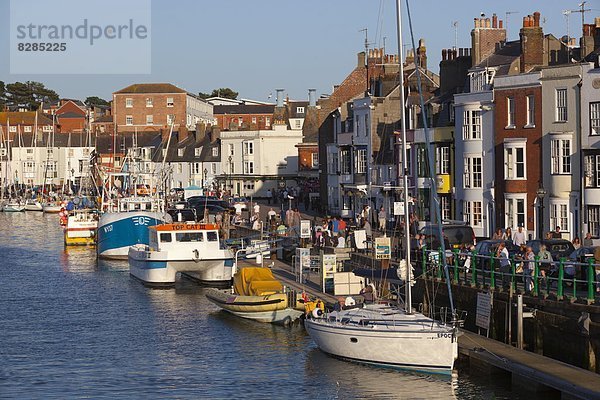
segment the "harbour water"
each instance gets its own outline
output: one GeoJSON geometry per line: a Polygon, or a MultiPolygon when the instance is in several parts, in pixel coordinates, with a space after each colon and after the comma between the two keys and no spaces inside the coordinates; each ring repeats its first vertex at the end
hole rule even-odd
{"type": "Polygon", "coordinates": [[[301,326],[286,328],[242,320],[220,311],[205,298],[203,289],[191,283],[183,282],[174,289],[160,290],[146,288],[129,276],[126,262],[96,262],[95,251],[90,248],[74,248],[65,250],[57,216],[38,213],[0,213],[0,398],[144,398],[355,399],[413,398],[418,399],[487,399],[518,398],[507,383],[470,378],[467,371],[460,371],[451,379],[393,371],[348,363],[326,356],[317,349],[301,326]]]}

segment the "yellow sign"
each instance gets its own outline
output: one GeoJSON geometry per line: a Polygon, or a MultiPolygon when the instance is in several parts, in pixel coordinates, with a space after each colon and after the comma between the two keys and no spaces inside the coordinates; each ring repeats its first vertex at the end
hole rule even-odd
{"type": "Polygon", "coordinates": [[[446,174],[440,174],[436,176],[437,184],[437,192],[447,194],[451,192],[450,179],[450,175],[446,174]]]}

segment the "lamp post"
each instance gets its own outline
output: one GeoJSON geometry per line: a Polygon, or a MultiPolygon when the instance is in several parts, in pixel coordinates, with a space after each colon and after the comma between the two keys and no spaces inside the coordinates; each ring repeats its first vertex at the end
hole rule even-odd
{"type": "Polygon", "coordinates": [[[206,185],[207,175],[208,172],[206,168],[203,171],[203,176],[202,185],[203,189],[204,189],[206,185]]]}
{"type": "Polygon", "coordinates": [[[543,202],[547,192],[540,183],[540,187],[537,189],[536,193],[538,200],[538,216],[539,220],[538,235],[540,240],[543,239],[543,216],[544,204],[543,202]]]}
{"type": "Polygon", "coordinates": [[[232,189],[232,157],[230,154],[228,158],[229,164],[229,188],[232,189]]]}

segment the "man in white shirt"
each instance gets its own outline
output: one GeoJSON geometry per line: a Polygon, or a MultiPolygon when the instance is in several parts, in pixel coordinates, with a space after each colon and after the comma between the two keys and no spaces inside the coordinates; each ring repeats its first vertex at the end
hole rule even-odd
{"type": "Polygon", "coordinates": [[[254,212],[255,214],[259,214],[260,212],[260,207],[258,203],[255,203],[254,206],[254,212]]]}
{"type": "Polygon", "coordinates": [[[244,207],[242,203],[236,203],[232,206],[234,206],[236,215],[241,215],[243,207],[244,207]]]}
{"type": "Polygon", "coordinates": [[[526,239],[525,232],[523,232],[523,230],[522,226],[519,226],[513,237],[513,242],[516,246],[520,246],[525,244],[526,243],[526,239]]]}
{"type": "Polygon", "coordinates": [[[274,208],[270,208],[270,209],[267,214],[268,215],[268,219],[270,220],[274,220],[276,216],[276,212],[272,209],[274,208]]]}

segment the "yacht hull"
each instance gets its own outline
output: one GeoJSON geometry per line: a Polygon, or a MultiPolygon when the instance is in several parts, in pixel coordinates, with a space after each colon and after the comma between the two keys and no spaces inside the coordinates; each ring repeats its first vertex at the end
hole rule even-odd
{"type": "Polygon", "coordinates": [[[364,322],[364,326],[342,320],[336,322],[324,319],[305,319],[305,328],[311,337],[322,351],[331,355],[350,361],[381,366],[435,374],[451,374],[458,351],[457,340],[452,328],[444,327],[428,329],[424,326],[419,328],[416,323],[411,326],[410,320],[407,324],[398,324],[399,320],[389,320],[380,324],[364,322]]]}

